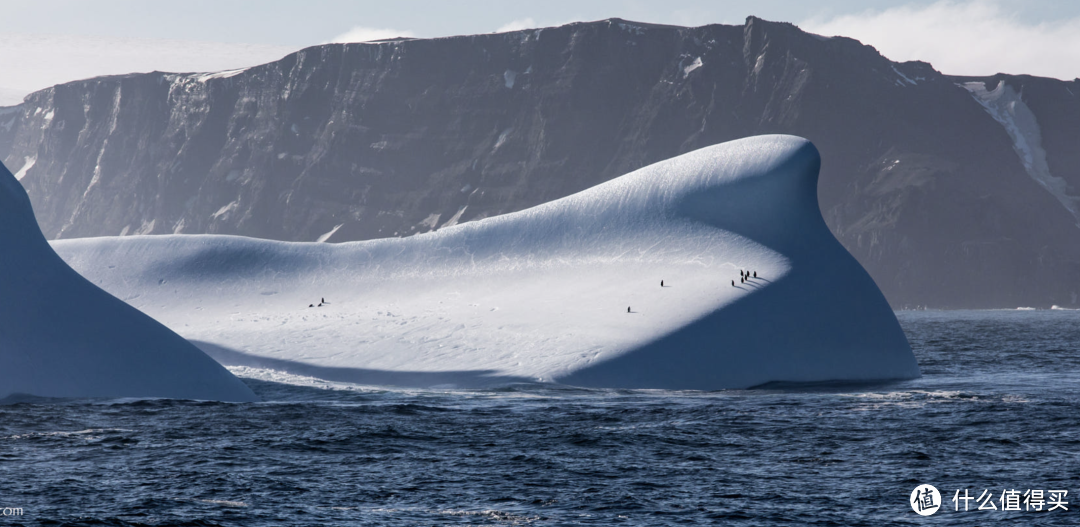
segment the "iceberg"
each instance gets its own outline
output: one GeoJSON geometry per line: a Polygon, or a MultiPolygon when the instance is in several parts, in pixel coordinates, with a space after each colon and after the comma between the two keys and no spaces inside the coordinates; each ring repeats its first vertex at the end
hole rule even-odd
{"type": "Polygon", "coordinates": [[[172,331],[84,279],[57,256],[40,231],[27,194],[14,175],[0,163],[0,355],[0,400],[21,395],[51,398],[118,397],[157,397],[250,402],[258,398],[246,385],[213,359],[172,331]]]}
{"type": "Polygon", "coordinates": [[[871,278],[828,230],[816,202],[820,155],[807,139],[771,134],[714,145],[649,166],[571,196],[516,213],[489,218],[410,237],[337,244],[282,242],[214,235],[133,236],[53,241],[56,251],[84,276],[187,337],[224,364],[268,368],[331,380],[381,385],[475,387],[514,382],[553,382],[590,387],[716,390],[749,388],[772,382],[865,381],[918,377],[919,367],[892,310],[871,278]]]}

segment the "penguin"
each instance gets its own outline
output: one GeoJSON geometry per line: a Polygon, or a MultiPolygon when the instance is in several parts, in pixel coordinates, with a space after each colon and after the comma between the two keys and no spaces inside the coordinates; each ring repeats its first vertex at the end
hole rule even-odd
{"type": "Polygon", "coordinates": [[[627,313],[631,313],[631,309],[628,305],[627,312],[627,313]]]}
{"type": "Polygon", "coordinates": [[[324,304],[329,304],[327,303],[329,302],[325,301],[325,298],[321,298],[321,303],[324,304]]]}
{"type": "Polygon", "coordinates": [[[315,307],[314,304],[309,304],[309,308],[314,307],[315,307]]]}
{"type": "Polygon", "coordinates": [[[660,283],[661,287],[664,287],[664,282],[662,279],[660,283]]]}
{"type": "Polygon", "coordinates": [[[735,287],[734,280],[732,280],[731,283],[732,287],[735,287]]]}
{"type": "Polygon", "coordinates": [[[752,277],[757,278],[757,274],[755,270],[752,277]]]}

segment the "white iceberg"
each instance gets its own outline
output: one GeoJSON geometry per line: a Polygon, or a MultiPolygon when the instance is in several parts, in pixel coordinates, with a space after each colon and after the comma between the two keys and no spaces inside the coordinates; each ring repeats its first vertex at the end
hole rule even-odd
{"type": "Polygon", "coordinates": [[[860,381],[918,377],[920,371],[897,319],[871,278],[829,232],[818,209],[816,187],[820,158],[812,144],[796,136],[759,136],[713,146],[661,162],[563,199],[520,212],[446,228],[413,237],[338,244],[277,242],[226,236],[137,236],[56,241],[53,247],[80,273],[195,342],[225,364],[265,367],[337,381],[410,386],[479,386],[519,381],[550,381],[582,386],[713,390],[750,387],[770,382],[860,381]],[[758,274],[743,285],[740,270],[758,274]]]}
{"type": "Polygon", "coordinates": [[[0,164],[0,345],[0,400],[16,395],[47,397],[157,397],[244,401],[257,399],[246,385],[197,348],[167,328],[85,280],[60,259],[46,241],[38,227],[26,192],[7,168],[0,164]]]}

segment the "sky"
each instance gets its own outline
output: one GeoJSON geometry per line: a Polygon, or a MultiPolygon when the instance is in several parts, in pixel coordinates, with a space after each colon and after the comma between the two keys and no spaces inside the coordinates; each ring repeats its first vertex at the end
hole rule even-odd
{"type": "Polygon", "coordinates": [[[505,0],[413,1],[279,0],[191,0],[166,2],[151,0],[0,0],[0,105],[17,104],[26,93],[63,82],[100,75],[150,71],[215,71],[245,67],[274,60],[309,45],[403,36],[424,38],[506,31],[617,17],[635,21],[690,26],[713,24],[742,24],[747,16],[790,22],[816,34],[849,36],[872,46],[895,61],[925,60],[947,74],[988,75],[1000,72],[1032,74],[1071,80],[1080,76],[1080,2],[1069,0],[666,0],[552,0],[532,2],[505,0]]]}

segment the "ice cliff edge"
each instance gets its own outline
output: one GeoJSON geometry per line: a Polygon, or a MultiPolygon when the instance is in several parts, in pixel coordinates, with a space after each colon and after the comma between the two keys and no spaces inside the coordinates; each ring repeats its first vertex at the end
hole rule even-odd
{"type": "Polygon", "coordinates": [[[641,170],[639,177],[652,177],[678,188],[668,205],[674,216],[742,237],[782,256],[784,272],[734,286],[753,288],[752,294],[744,295],[663,336],[602,363],[588,366],[561,378],[564,383],[592,386],[707,387],[742,388],[773,382],[859,381],[914,378],[920,375],[917,362],[890,306],[870,276],[834,237],[823,220],[817,200],[817,183],[821,160],[818,150],[807,140],[791,136],[760,136],[705,148],[641,170]]]}
{"type": "Polygon", "coordinates": [[[594,387],[693,389],[747,388],[769,382],[862,381],[910,378],[920,375],[913,353],[891,309],[871,278],[829,232],[818,208],[816,188],[820,159],[816,148],[803,138],[776,135],[753,137],[703,148],[644,168],[570,196],[529,209],[409,237],[337,244],[281,242],[211,235],[136,236],[57,241],[52,244],[68,263],[105,289],[131,302],[189,339],[217,346],[215,357],[225,363],[275,369],[332,380],[372,384],[422,386],[480,386],[521,381],[557,382],[594,387]]]}
{"type": "Polygon", "coordinates": [[[40,232],[27,193],[7,168],[0,164],[0,373],[0,400],[18,394],[46,397],[159,397],[252,402],[257,397],[236,377],[174,332],[87,281],[58,257],[40,232]]]}

